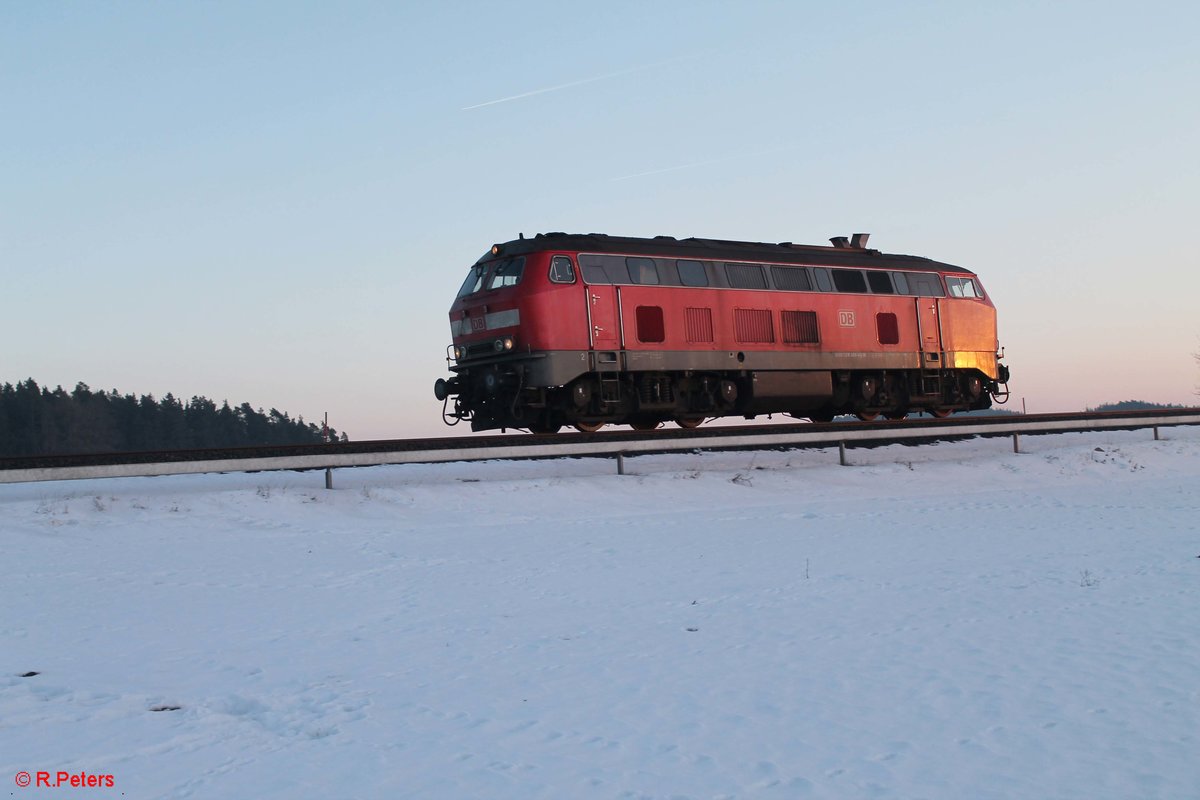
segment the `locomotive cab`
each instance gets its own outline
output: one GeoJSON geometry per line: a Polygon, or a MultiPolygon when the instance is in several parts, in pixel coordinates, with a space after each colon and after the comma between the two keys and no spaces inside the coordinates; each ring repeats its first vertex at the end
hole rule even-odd
{"type": "Polygon", "coordinates": [[[452,339],[447,358],[453,377],[436,381],[435,396],[446,404],[445,417],[450,424],[469,419],[474,430],[514,427],[545,431],[551,427],[546,420],[547,388],[565,385],[586,370],[587,329],[578,312],[584,306],[583,291],[574,260],[568,253],[532,252],[519,241],[495,246],[470,269],[449,311],[452,339]],[[452,411],[449,406],[449,398],[455,398],[452,411]]]}

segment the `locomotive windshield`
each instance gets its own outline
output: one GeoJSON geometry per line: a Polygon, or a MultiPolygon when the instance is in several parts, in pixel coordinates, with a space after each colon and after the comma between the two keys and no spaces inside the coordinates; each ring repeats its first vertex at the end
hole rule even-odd
{"type": "Polygon", "coordinates": [[[488,291],[516,285],[521,279],[526,258],[522,256],[499,262],[493,269],[488,284],[488,291]]]}
{"type": "Polygon", "coordinates": [[[477,293],[485,288],[489,291],[516,285],[520,281],[525,263],[524,256],[474,265],[461,286],[456,297],[461,298],[477,293]]]}
{"type": "Polygon", "coordinates": [[[984,296],[977,283],[974,279],[963,277],[947,277],[946,281],[952,297],[973,298],[981,298],[984,296]]]}
{"type": "Polygon", "coordinates": [[[487,269],[487,264],[478,264],[472,267],[460,289],[456,297],[460,298],[472,294],[478,291],[482,288],[484,279],[487,269]]]}

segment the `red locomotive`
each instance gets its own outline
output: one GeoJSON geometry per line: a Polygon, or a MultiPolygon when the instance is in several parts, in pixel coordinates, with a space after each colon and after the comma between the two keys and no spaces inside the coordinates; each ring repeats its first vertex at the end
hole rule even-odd
{"type": "Polygon", "coordinates": [[[866,247],[867,234],[833,238],[831,247],[662,237],[652,239],[547,233],[494,245],[470,270],[450,310],[452,379],[439,379],[434,386],[448,425],[469,419],[473,430],[520,428],[546,434],[569,424],[588,433],[606,424],[628,424],[641,431],[671,420],[688,429],[711,417],[781,413],[823,422],[849,412],[867,421],[881,415],[893,420],[921,410],[939,417],[1007,400],[1008,369],[999,362],[995,310],[973,271],[919,257],[884,254],[866,247]]]}

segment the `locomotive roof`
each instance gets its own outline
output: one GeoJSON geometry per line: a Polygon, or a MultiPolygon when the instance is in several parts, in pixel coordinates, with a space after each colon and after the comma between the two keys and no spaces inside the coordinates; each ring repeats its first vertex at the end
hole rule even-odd
{"type": "Polygon", "coordinates": [[[972,270],[918,256],[889,254],[863,247],[846,246],[842,247],[795,244],[789,242],[762,243],[696,238],[677,239],[668,235],[651,238],[621,237],[595,233],[579,234],[552,232],[500,243],[500,253],[487,252],[478,261],[483,262],[492,258],[555,250],[669,257],[700,260],[725,260],[776,263],[797,263],[843,267],[887,268],[920,271],[950,271],[975,274],[972,270]]]}

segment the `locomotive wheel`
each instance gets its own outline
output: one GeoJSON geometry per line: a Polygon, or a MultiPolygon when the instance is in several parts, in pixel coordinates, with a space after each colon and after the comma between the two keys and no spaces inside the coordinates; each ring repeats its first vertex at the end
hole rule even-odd
{"type": "Polygon", "coordinates": [[[585,433],[594,433],[603,427],[605,423],[601,422],[575,422],[574,427],[579,431],[585,433]]]}
{"type": "Polygon", "coordinates": [[[884,412],[883,416],[889,420],[902,420],[906,418],[908,414],[908,409],[898,409],[896,410],[884,412]]]}
{"type": "Polygon", "coordinates": [[[940,419],[948,418],[953,413],[952,409],[944,408],[932,408],[928,409],[928,413],[935,418],[940,419]]]}
{"type": "Polygon", "coordinates": [[[854,414],[862,421],[868,422],[876,420],[879,416],[879,411],[859,411],[854,414]]]}
{"type": "Polygon", "coordinates": [[[680,418],[675,420],[675,422],[680,428],[689,429],[694,429],[700,426],[703,422],[705,418],[680,418]]]}
{"type": "Polygon", "coordinates": [[[529,429],[532,434],[553,434],[558,433],[562,426],[558,424],[537,424],[535,425],[531,425],[529,429]]]}
{"type": "Polygon", "coordinates": [[[633,430],[642,432],[654,430],[659,426],[659,422],[655,421],[632,421],[628,423],[633,430]]]}
{"type": "Polygon", "coordinates": [[[828,423],[833,421],[835,414],[831,411],[822,410],[820,411],[810,412],[806,415],[810,421],[814,423],[828,423]]]}

